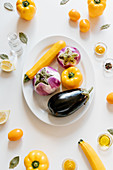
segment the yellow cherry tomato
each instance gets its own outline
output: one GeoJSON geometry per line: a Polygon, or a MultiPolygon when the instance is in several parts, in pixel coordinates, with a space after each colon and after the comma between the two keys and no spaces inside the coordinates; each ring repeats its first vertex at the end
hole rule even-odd
{"type": "Polygon", "coordinates": [[[90,28],[90,22],[86,19],[82,19],[79,24],[80,30],[82,32],[88,32],[90,28]]]}
{"type": "Polygon", "coordinates": [[[113,92],[112,92],[108,94],[106,99],[109,104],[113,104],[113,92]]]}
{"type": "Polygon", "coordinates": [[[80,14],[77,10],[73,9],[69,11],[69,16],[71,20],[76,22],[77,21],[80,19],[80,14]]]}
{"type": "Polygon", "coordinates": [[[35,170],[33,169],[40,170],[48,170],[49,166],[49,162],[47,157],[45,153],[41,151],[37,150],[33,150],[35,151],[32,151],[26,156],[24,160],[24,164],[26,168],[26,170],[35,170]]]}
{"type": "Polygon", "coordinates": [[[8,133],[8,139],[11,141],[16,141],[20,139],[23,135],[23,131],[20,129],[15,129],[11,131],[8,133]]]}
{"type": "Polygon", "coordinates": [[[79,88],[77,87],[81,86],[82,82],[83,82],[83,78],[82,74],[78,68],[76,67],[69,67],[69,68],[63,71],[61,77],[63,86],[67,88],[68,89],[70,89],[79,88]]]}

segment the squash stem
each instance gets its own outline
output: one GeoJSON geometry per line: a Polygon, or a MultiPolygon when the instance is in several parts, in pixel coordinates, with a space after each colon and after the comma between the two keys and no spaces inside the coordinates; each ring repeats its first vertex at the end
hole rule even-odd
{"type": "Polygon", "coordinates": [[[30,80],[28,76],[25,74],[24,77],[24,83],[29,81],[30,80]]]}
{"type": "Polygon", "coordinates": [[[80,139],[78,143],[79,145],[82,141],[83,143],[83,139],[80,139]]]}

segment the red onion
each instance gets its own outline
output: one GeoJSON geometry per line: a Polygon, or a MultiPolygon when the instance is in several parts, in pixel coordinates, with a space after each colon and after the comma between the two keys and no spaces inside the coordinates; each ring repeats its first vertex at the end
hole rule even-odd
{"type": "Polygon", "coordinates": [[[66,47],[64,48],[58,53],[57,58],[58,63],[64,68],[66,69],[67,68],[72,66],[76,66],[79,62],[81,58],[80,52],[79,52],[77,48],[73,47],[66,47]]]}
{"type": "Polygon", "coordinates": [[[33,82],[34,90],[40,95],[48,95],[52,93],[57,90],[60,85],[61,81],[60,80],[60,75],[57,70],[56,70],[51,67],[45,67],[40,70],[39,71],[35,76],[33,80],[33,82]]]}

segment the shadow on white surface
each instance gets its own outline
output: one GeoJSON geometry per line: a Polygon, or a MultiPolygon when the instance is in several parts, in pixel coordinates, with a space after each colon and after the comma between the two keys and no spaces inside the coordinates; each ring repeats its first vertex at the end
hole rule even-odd
{"type": "Polygon", "coordinates": [[[33,29],[35,28],[34,24],[35,26],[35,19],[31,20],[32,21],[27,21],[21,18],[18,18],[17,27],[17,32],[29,30],[27,29],[31,29],[33,33],[33,29]]]}
{"type": "Polygon", "coordinates": [[[113,113],[113,104],[106,103],[107,108],[110,113],[113,113]]]}
{"type": "Polygon", "coordinates": [[[98,24],[100,20],[100,17],[93,18],[89,16],[90,26],[91,32],[95,31],[95,28],[98,24]]]}
{"type": "Polygon", "coordinates": [[[7,72],[1,71],[0,77],[5,78],[7,78],[12,77],[15,71],[9,72],[7,72]]]}
{"type": "Polygon", "coordinates": [[[85,40],[85,39],[89,39],[90,37],[90,29],[89,31],[85,33],[80,31],[80,37],[85,40]]]}
{"type": "Polygon", "coordinates": [[[17,141],[8,141],[8,149],[12,151],[13,150],[19,148],[19,150],[22,146],[22,142],[23,144],[22,139],[21,139],[17,141]]]}
{"type": "MultiPolygon", "coordinates": [[[[97,144],[97,149],[99,154],[100,160],[102,155],[102,158],[104,154],[105,157],[109,157],[107,156],[112,155],[112,145],[109,149],[105,150],[100,149],[100,148],[97,144]]],[[[102,162],[104,163],[103,160],[102,162]]]]}
{"type": "Polygon", "coordinates": [[[6,123],[0,125],[0,131],[6,130],[4,129],[6,128],[7,130],[7,123],[8,125],[7,121],[6,123]]]}
{"type": "Polygon", "coordinates": [[[74,28],[78,28],[78,22],[75,22],[69,19],[69,25],[74,28]]]}

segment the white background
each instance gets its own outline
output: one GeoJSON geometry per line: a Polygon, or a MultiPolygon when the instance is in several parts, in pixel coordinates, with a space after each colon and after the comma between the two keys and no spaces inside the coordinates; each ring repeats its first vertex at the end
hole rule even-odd
{"type": "Polygon", "coordinates": [[[44,151],[48,156],[50,163],[50,170],[61,170],[62,161],[66,158],[72,158],[76,160],[78,164],[79,170],[92,170],[86,158],[77,143],[81,138],[88,142],[96,151],[103,162],[107,170],[113,170],[113,147],[104,152],[98,149],[97,144],[97,138],[100,133],[105,132],[107,128],[113,128],[113,106],[106,103],[106,95],[113,90],[113,77],[108,78],[104,76],[102,64],[104,59],[105,58],[97,59],[93,50],[95,43],[101,41],[106,43],[108,47],[107,57],[113,57],[113,17],[112,13],[113,1],[109,0],[107,3],[107,7],[104,13],[104,15],[99,18],[94,19],[90,19],[91,28],[89,33],[80,33],[78,23],[69,22],[68,13],[73,7],[81,13],[81,18],[88,18],[87,0],[72,0],[63,6],[59,6],[60,0],[41,0],[35,1],[37,6],[37,13],[32,21],[25,21],[20,19],[16,11],[16,4],[15,0],[8,0],[13,4],[15,11],[11,12],[4,9],[3,5],[6,0],[1,0],[0,5],[0,53],[4,53],[9,54],[9,50],[7,38],[8,33],[13,32],[17,33],[21,31],[27,34],[29,38],[28,46],[24,46],[25,52],[23,56],[19,57],[16,71],[15,71],[10,74],[0,72],[0,110],[10,109],[11,111],[10,118],[6,124],[0,126],[0,169],[7,170],[10,160],[15,156],[19,155],[21,159],[19,164],[16,170],[24,170],[24,157],[32,150],[36,149],[44,151]],[[29,109],[25,101],[22,93],[21,82],[23,65],[27,59],[27,55],[37,42],[41,39],[50,35],[65,35],[79,42],[87,51],[92,61],[95,71],[96,88],[93,102],[87,113],[77,122],[71,125],[64,127],[53,127],[42,122],[35,117],[29,109]],[[8,132],[15,128],[22,128],[25,134],[21,140],[14,142],[8,141],[8,132]],[[100,31],[100,27],[104,24],[108,24],[112,24],[108,30],[100,31]]]}

